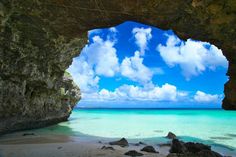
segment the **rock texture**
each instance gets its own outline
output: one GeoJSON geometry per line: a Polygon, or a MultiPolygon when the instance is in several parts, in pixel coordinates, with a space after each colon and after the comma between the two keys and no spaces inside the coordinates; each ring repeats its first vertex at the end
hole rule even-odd
{"type": "Polygon", "coordinates": [[[87,41],[86,38],[86,32],[80,35],[81,38],[66,39],[53,31],[49,26],[49,22],[45,21],[42,18],[36,17],[41,13],[31,8],[34,4],[39,7],[34,1],[0,1],[0,17],[1,21],[0,26],[0,133],[3,133],[11,131],[41,127],[63,121],[67,120],[76,102],[80,100],[80,93],[79,88],[74,85],[71,78],[67,75],[64,75],[66,69],[71,63],[71,59],[83,48],[87,41]]]}
{"type": "Polygon", "coordinates": [[[229,68],[228,72],[229,80],[225,85],[225,97],[223,103],[223,109],[236,110],[236,37],[236,0],[177,0],[175,1],[169,0],[86,0],[2,0],[0,2],[0,133],[29,128],[39,127],[65,120],[67,119],[73,106],[80,98],[79,94],[74,93],[79,90],[69,81],[64,82],[63,77],[64,72],[72,62],[72,58],[79,54],[81,49],[87,42],[87,31],[94,28],[108,27],[116,25],[128,20],[136,21],[154,26],[163,29],[173,29],[178,36],[183,39],[192,38],[197,40],[208,41],[222,49],[229,62],[229,68]]]}
{"type": "Polygon", "coordinates": [[[153,146],[146,146],[142,148],[141,151],[152,153],[159,153],[158,150],[157,152],[153,146]]]}
{"type": "Polygon", "coordinates": [[[110,150],[114,151],[115,149],[112,147],[108,146],[104,146],[100,149],[106,150],[110,150]]]}
{"type": "Polygon", "coordinates": [[[143,156],[143,154],[139,152],[138,152],[135,150],[131,150],[127,152],[123,155],[135,157],[138,156],[143,156]]]}
{"type": "Polygon", "coordinates": [[[176,137],[176,135],[174,133],[170,132],[169,131],[166,137],[166,138],[171,139],[175,139],[176,137]]]}
{"type": "Polygon", "coordinates": [[[210,146],[202,144],[203,143],[197,143],[189,142],[185,143],[182,141],[177,140],[179,139],[173,139],[172,142],[171,146],[170,153],[167,157],[223,157],[222,155],[216,152],[212,151],[210,146]]]}
{"type": "Polygon", "coordinates": [[[124,138],[121,139],[117,141],[109,142],[110,145],[118,145],[122,147],[124,147],[129,146],[129,145],[128,141],[124,138]]]}

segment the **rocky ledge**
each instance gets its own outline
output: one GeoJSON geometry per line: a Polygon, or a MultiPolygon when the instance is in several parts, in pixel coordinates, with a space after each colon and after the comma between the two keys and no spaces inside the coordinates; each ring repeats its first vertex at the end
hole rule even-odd
{"type": "MultiPolygon", "coordinates": [[[[80,89],[73,83],[71,76],[66,72],[59,86],[60,88],[60,93],[52,92],[50,96],[45,93],[44,97],[37,97],[38,95],[32,90],[30,94],[28,93],[27,89],[21,89],[27,94],[32,97],[34,97],[33,100],[36,106],[33,109],[28,106],[27,102],[22,101],[21,104],[16,104],[13,109],[13,105],[10,109],[8,108],[4,109],[4,114],[1,115],[0,128],[0,134],[3,133],[19,130],[36,128],[43,127],[67,120],[69,116],[77,101],[79,101],[81,97],[80,89]],[[17,114],[21,109],[23,115],[17,114]],[[10,114],[13,116],[9,118],[10,114]]],[[[36,87],[42,89],[44,87],[36,87]]],[[[19,97],[14,98],[20,99],[19,97]]],[[[23,87],[26,88],[28,87],[23,87]]]]}
{"type": "Polygon", "coordinates": [[[170,153],[167,157],[223,157],[222,155],[214,151],[212,151],[210,146],[202,144],[203,143],[184,142],[177,139],[173,139],[172,142],[171,146],[170,153]]]}
{"type": "MultiPolygon", "coordinates": [[[[161,147],[163,146],[168,147],[169,151],[169,154],[166,156],[169,157],[227,157],[222,155],[221,154],[216,152],[211,149],[211,146],[203,144],[204,143],[185,142],[178,140],[180,139],[175,138],[170,142],[172,143],[167,143],[163,145],[161,145],[161,147]]],[[[164,152],[160,152],[156,150],[158,149],[162,150],[161,149],[151,145],[147,145],[143,147],[140,149],[140,145],[132,144],[130,143],[124,138],[121,139],[117,141],[107,143],[110,145],[117,145],[123,147],[125,147],[129,150],[123,154],[127,156],[147,156],[147,154],[151,154],[155,156],[158,156],[159,152],[161,154],[164,152]],[[133,145],[133,148],[132,146],[130,151],[129,147],[130,148],[129,145],[133,145]]],[[[110,146],[104,146],[100,149],[115,151],[116,149],[110,146]]],[[[98,143],[102,143],[101,141],[98,143]]]]}

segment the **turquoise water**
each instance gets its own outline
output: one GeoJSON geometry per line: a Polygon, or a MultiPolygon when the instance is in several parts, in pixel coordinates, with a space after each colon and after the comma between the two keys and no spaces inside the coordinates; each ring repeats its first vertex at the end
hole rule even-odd
{"type": "Polygon", "coordinates": [[[93,136],[107,138],[119,138],[124,137],[130,139],[141,139],[155,143],[166,141],[165,137],[169,131],[173,132],[181,139],[187,141],[198,141],[215,146],[222,146],[231,151],[231,155],[235,153],[236,143],[236,111],[212,110],[164,110],[142,109],[75,109],[73,112],[69,121],[61,123],[55,126],[46,128],[56,133],[61,133],[78,136],[84,135],[89,136],[93,136]]]}

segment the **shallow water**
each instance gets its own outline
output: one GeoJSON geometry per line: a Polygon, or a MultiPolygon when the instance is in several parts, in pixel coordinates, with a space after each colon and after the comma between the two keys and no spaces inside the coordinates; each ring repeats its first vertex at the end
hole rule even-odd
{"type": "Polygon", "coordinates": [[[196,141],[211,145],[214,147],[222,147],[230,151],[230,155],[235,155],[236,141],[236,111],[212,110],[175,110],[141,109],[75,109],[73,112],[69,121],[61,123],[55,126],[46,128],[40,131],[50,131],[54,133],[60,133],[72,135],[84,135],[109,138],[119,138],[124,137],[133,140],[137,139],[157,143],[166,142],[165,137],[169,131],[173,132],[181,139],[187,141],[196,141]]]}

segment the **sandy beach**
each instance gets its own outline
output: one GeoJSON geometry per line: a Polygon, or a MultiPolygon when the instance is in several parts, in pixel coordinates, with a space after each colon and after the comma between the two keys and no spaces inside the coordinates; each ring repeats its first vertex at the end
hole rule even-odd
{"type": "MultiPolygon", "coordinates": [[[[103,110],[81,111],[75,110],[70,121],[65,122],[55,125],[39,129],[20,131],[3,135],[0,136],[0,157],[95,157],[99,156],[104,157],[126,157],[125,153],[134,150],[146,157],[166,157],[170,151],[173,153],[184,151],[185,154],[191,152],[193,147],[199,152],[207,149],[209,150],[207,146],[211,147],[211,150],[228,157],[236,157],[235,144],[235,135],[232,128],[228,128],[217,119],[221,114],[225,117],[234,117],[235,114],[229,115],[229,113],[218,111],[172,111],[174,114],[170,114],[171,111],[147,111],[121,111],[116,110],[102,111],[103,110]],[[147,146],[151,146],[160,153],[149,153],[140,150],[147,146]],[[202,115],[212,115],[210,120],[204,125],[201,120],[202,115]],[[124,138],[123,143],[124,148],[118,145],[113,145],[114,141],[118,141],[124,138]],[[199,129],[186,127],[193,121],[195,121],[195,125],[199,129]],[[177,139],[182,142],[181,147],[178,143],[173,144],[173,139],[177,139]],[[221,125],[208,125],[216,123],[221,125]],[[175,124],[175,126],[170,126],[167,124],[175,124]],[[214,131],[208,133],[213,127],[214,131]],[[191,144],[191,142],[199,143],[201,144],[191,144]],[[178,149],[172,150],[173,146],[178,149]],[[190,114],[195,116],[189,116],[190,114]],[[178,119],[178,124],[176,119],[178,119]]],[[[230,124],[236,119],[231,118],[230,124]]],[[[215,157],[213,153],[212,157],[215,157]]]]}
{"type": "Polygon", "coordinates": [[[69,136],[55,135],[27,135],[25,136],[21,133],[15,133],[13,134],[5,135],[0,138],[0,157],[95,157],[99,156],[104,157],[123,157],[126,152],[130,150],[135,150],[144,154],[143,156],[150,157],[163,157],[168,154],[169,146],[163,146],[161,147],[157,146],[153,147],[161,153],[155,154],[157,153],[148,153],[139,151],[145,146],[142,145],[136,146],[130,142],[128,147],[112,146],[115,149],[113,150],[100,149],[104,146],[110,146],[107,141],[99,141],[90,139],[90,140],[82,138],[69,136]]]}

